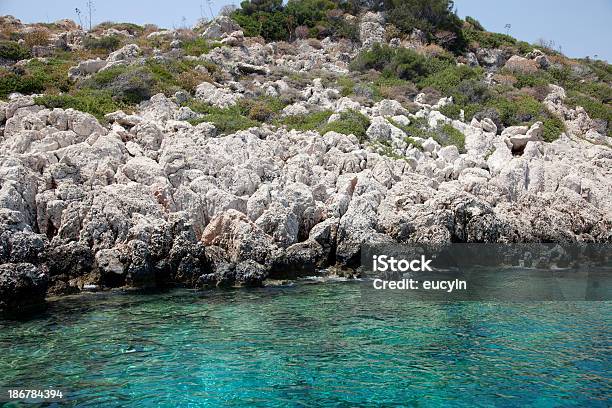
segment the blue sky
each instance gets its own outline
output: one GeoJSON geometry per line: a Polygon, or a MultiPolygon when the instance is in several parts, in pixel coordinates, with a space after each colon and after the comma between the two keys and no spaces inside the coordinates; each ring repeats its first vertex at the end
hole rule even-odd
{"type": "MultiPolygon", "coordinates": [[[[612,0],[454,0],[460,17],[468,15],[475,17],[490,31],[505,32],[505,24],[511,24],[510,34],[522,40],[533,42],[542,39],[555,42],[556,47],[560,46],[565,54],[574,57],[595,56],[612,62],[612,0]]],[[[186,24],[190,26],[202,16],[211,16],[207,0],[151,0],[147,1],[129,0],[94,0],[95,10],[93,20],[94,24],[104,21],[126,21],[138,23],[153,23],[166,28],[179,27],[186,24]]],[[[76,19],[74,8],[85,9],[85,0],[0,0],[0,14],[10,14],[27,22],[48,22],[63,18],[76,19]]],[[[224,5],[238,1],[212,0],[210,5],[214,14],[224,5]]]]}

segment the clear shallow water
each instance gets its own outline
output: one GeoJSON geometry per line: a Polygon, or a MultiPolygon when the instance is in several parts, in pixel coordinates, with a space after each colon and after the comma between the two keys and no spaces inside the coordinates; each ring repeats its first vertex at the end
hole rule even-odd
{"type": "Polygon", "coordinates": [[[597,406],[606,407],[612,404],[611,342],[612,302],[536,302],[523,304],[471,302],[449,304],[412,302],[398,296],[363,297],[359,283],[329,283],[249,290],[195,292],[183,291],[147,295],[114,293],[94,294],[55,301],[44,316],[24,323],[0,321],[0,386],[47,388],[54,387],[68,391],[70,404],[80,406],[281,406],[597,406]]]}

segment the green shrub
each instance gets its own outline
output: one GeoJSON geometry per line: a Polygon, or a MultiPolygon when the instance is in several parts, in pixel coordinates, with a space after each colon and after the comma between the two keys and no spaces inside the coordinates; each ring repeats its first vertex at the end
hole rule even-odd
{"type": "MultiPolygon", "coordinates": [[[[419,82],[419,86],[423,88],[427,87],[431,87],[440,91],[445,94],[449,94],[452,89],[459,86],[463,81],[480,79],[483,75],[483,71],[478,68],[473,68],[466,65],[450,65],[442,70],[434,73],[419,82]]],[[[469,83],[475,85],[476,82],[469,83]]]]}
{"type": "Polygon", "coordinates": [[[320,38],[330,36],[336,38],[340,37],[358,40],[359,34],[357,24],[349,22],[342,18],[342,9],[336,0],[289,0],[283,7],[283,2],[279,0],[268,0],[266,1],[243,1],[240,8],[230,15],[232,19],[242,27],[245,35],[250,37],[261,36],[267,41],[287,41],[296,38],[295,31],[300,26],[300,38],[307,36],[315,38],[320,38]]]}
{"type": "Polygon", "coordinates": [[[45,83],[41,79],[27,75],[22,75],[0,68],[0,98],[4,98],[13,92],[17,92],[25,94],[39,93],[45,90],[45,83]]]}
{"type": "Polygon", "coordinates": [[[248,15],[259,12],[276,12],[282,10],[282,0],[261,0],[255,1],[243,0],[240,4],[242,11],[248,15]]]}
{"type": "Polygon", "coordinates": [[[285,14],[290,18],[292,23],[295,27],[300,26],[314,27],[320,23],[321,21],[326,19],[326,12],[335,8],[335,4],[331,1],[327,0],[289,0],[284,10],[285,14]]]}
{"type": "Polygon", "coordinates": [[[201,37],[197,37],[195,38],[182,41],[181,47],[185,54],[191,56],[198,56],[209,53],[213,49],[220,46],[220,44],[215,42],[211,42],[201,37]]]}
{"type": "Polygon", "coordinates": [[[571,107],[582,106],[592,119],[597,119],[605,121],[607,125],[607,135],[612,138],[612,105],[609,103],[604,103],[592,98],[573,91],[569,91],[567,101],[566,99],[566,104],[571,107]]]}
{"type": "Polygon", "coordinates": [[[352,94],[353,94],[355,85],[356,85],[355,81],[348,77],[341,77],[337,79],[337,83],[340,88],[340,92],[343,97],[346,97],[352,94]]]}
{"type": "Polygon", "coordinates": [[[544,130],[543,135],[543,139],[548,142],[552,142],[558,139],[562,133],[566,131],[564,122],[560,119],[551,115],[552,116],[543,120],[543,124],[544,130]]]}
{"type": "Polygon", "coordinates": [[[119,47],[120,49],[121,41],[120,37],[112,35],[114,36],[106,36],[98,38],[91,36],[86,36],[83,41],[83,47],[88,50],[102,50],[108,52],[116,51],[119,47]]]}
{"type": "Polygon", "coordinates": [[[353,134],[361,141],[365,140],[366,136],[366,132],[370,125],[369,119],[364,115],[356,111],[349,110],[345,112],[340,113],[340,119],[326,124],[320,128],[320,132],[322,135],[330,131],[332,131],[346,135],[353,134]]]}
{"type": "Polygon", "coordinates": [[[331,111],[325,110],[326,111],[315,112],[304,115],[287,116],[277,121],[277,125],[282,126],[287,126],[288,129],[293,130],[304,131],[317,130],[324,127],[332,113],[331,111]]]}
{"type": "Polygon", "coordinates": [[[256,12],[251,14],[245,13],[242,9],[231,14],[232,19],[242,27],[245,35],[251,37],[261,36],[267,41],[284,41],[289,39],[289,32],[285,14],[281,12],[256,12]]]}
{"type": "Polygon", "coordinates": [[[142,26],[132,23],[118,23],[107,21],[108,22],[103,22],[99,24],[94,27],[94,31],[99,32],[109,29],[113,28],[120,31],[126,31],[133,35],[140,35],[144,32],[145,28],[142,26]]]}
{"type": "Polygon", "coordinates": [[[231,108],[221,109],[213,113],[210,113],[201,118],[188,121],[194,125],[204,122],[212,122],[214,125],[221,134],[230,134],[253,127],[259,126],[260,122],[248,118],[241,115],[236,115],[236,111],[231,108]]]}
{"type": "Polygon", "coordinates": [[[541,70],[534,73],[517,73],[513,74],[517,80],[513,87],[520,89],[530,87],[532,88],[537,87],[546,86],[550,83],[554,82],[552,76],[545,71],[541,70]]]}
{"type": "Polygon", "coordinates": [[[485,30],[481,23],[476,19],[470,16],[466,16],[465,21],[471,25],[474,30],[481,31],[485,31],[485,30]]]}
{"type": "Polygon", "coordinates": [[[404,131],[407,135],[404,139],[407,143],[420,149],[422,148],[422,145],[414,139],[416,137],[424,139],[432,138],[442,146],[456,145],[461,153],[465,153],[465,136],[459,131],[450,125],[446,124],[436,129],[429,128],[425,119],[421,118],[416,118],[407,126],[403,126],[390,120],[390,123],[404,131]]]}
{"type": "MultiPolygon", "coordinates": [[[[210,79],[209,75],[194,76],[194,68],[201,63],[196,61],[178,60],[147,60],[145,65],[118,66],[99,72],[82,81],[77,87],[84,89],[108,90],[113,97],[127,104],[135,104],[147,99],[157,93],[163,93],[168,96],[181,89],[191,90],[200,83],[210,79]]],[[[213,64],[209,70],[214,72],[216,68],[213,64]]]]}
{"type": "Polygon", "coordinates": [[[70,90],[72,85],[68,78],[68,69],[74,64],[74,60],[69,60],[57,58],[47,58],[45,62],[35,59],[31,60],[26,66],[26,70],[27,74],[39,79],[44,85],[45,92],[57,91],[66,92],[70,90]]]}
{"type": "Polygon", "coordinates": [[[359,41],[359,27],[357,23],[352,23],[344,19],[342,19],[332,22],[333,38],[345,38],[357,42],[359,41]]]}
{"type": "MultiPolygon", "coordinates": [[[[259,126],[261,123],[253,118],[248,117],[250,110],[258,103],[254,101],[242,101],[237,105],[226,108],[219,108],[193,99],[184,104],[195,112],[200,113],[203,117],[188,121],[194,125],[204,122],[210,122],[214,124],[218,131],[222,134],[228,134],[254,127],[259,126]]],[[[268,104],[259,106],[266,106],[266,109],[270,109],[268,104]]]]}
{"type": "Polygon", "coordinates": [[[442,146],[456,145],[460,153],[465,153],[465,137],[460,131],[456,129],[452,126],[448,124],[444,124],[442,127],[435,132],[434,140],[435,140],[442,146]]]}
{"type": "Polygon", "coordinates": [[[384,7],[387,14],[387,22],[394,25],[404,33],[409,34],[414,28],[418,28],[432,39],[436,39],[435,34],[441,31],[445,31],[451,33],[453,37],[447,44],[442,44],[454,49],[462,48],[464,42],[462,30],[462,22],[453,11],[454,5],[453,0],[422,0],[416,1],[394,0],[387,0],[384,7]]]}
{"type": "Polygon", "coordinates": [[[375,44],[371,50],[362,51],[351,64],[351,70],[364,71],[372,69],[382,71],[385,76],[398,78],[417,82],[445,69],[449,66],[449,62],[436,57],[426,57],[410,49],[404,48],[395,49],[385,45],[375,44]]]}
{"type": "Polygon", "coordinates": [[[107,91],[113,98],[126,104],[136,104],[151,97],[153,93],[153,88],[155,84],[155,80],[153,75],[149,68],[145,66],[116,66],[93,75],[79,84],[79,88],[84,90],[91,89],[101,91],[107,91]]]}
{"type": "Polygon", "coordinates": [[[0,59],[4,59],[12,61],[18,61],[32,57],[28,49],[13,41],[0,41],[0,59]]]}
{"type": "Polygon", "coordinates": [[[80,90],[73,94],[51,95],[46,95],[35,98],[35,103],[51,109],[56,108],[68,109],[69,108],[92,114],[100,121],[105,122],[104,115],[118,110],[128,108],[125,105],[117,102],[108,91],[94,90],[80,90]]]}
{"type": "Polygon", "coordinates": [[[485,48],[500,48],[506,46],[512,46],[516,45],[517,41],[512,37],[508,35],[503,34],[471,29],[467,29],[463,31],[464,36],[467,41],[477,43],[480,47],[485,48]]]}
{"type": "Polygon", "coordinates": [[[486,106],[493,108],[499,113],[501,123],[505,126],[513,126],[534,121],[541,114],[544,109],[543,105],[535,99],[529,96],[523,96],[513,100],[502,97],[495,98],[488,102],[486,106]]]}
{"type": "Polygon", "coordinates": [[[28,64],[21,68],[13,70],[0,68],[0,97],[5,97],[13,92],[19,92],[25,94],[48,92],[66,92],[70,90],[71,86],[67,76],[67,71],[73,62],[54,58],[48,58],[45,62],[35,59],[28,62],[28,64]]]}
{"type": "Polygon", "coordinates": [[[409,145],[421,150],[423,149],[422,143],[416,140],[409,136],[406,136],[404,139],[405,142],[409,145]]]}
{"type": "Polygon", "coordinates": [[[128,104],[137,104],[145,100],[148,100],[153,94],[154,81],[153,76],[150,71],[145,67],[136,67],[138,68],[128,70],[117,77],[109,88],[114,97],[128,104]]]}

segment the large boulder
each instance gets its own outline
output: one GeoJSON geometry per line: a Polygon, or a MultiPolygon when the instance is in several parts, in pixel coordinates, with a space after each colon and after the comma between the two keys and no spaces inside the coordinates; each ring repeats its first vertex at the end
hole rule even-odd
{"type": "Polygon", "coordinates": [[[504,67],[508,70],[515,73],[524,74],[530,74],[534,73],[538,71],[539,65],[535,60],[531,60],[518,56],[514,55],[507,61],[504,67]]]}
{"type": "Polygon", "coordinates": [[[204,82],[197,86],[195,95],[197,99],[220,108],[226,108],[235,105],[242,96],[241,94],[234,93],[230,90],[216,87],[215,85],[207,82],[204,82]]]}
{"type": "Polygon", "coordinates": [[[229,260],[236,263],[245,260],[252,260],[261,264],[265,264],[270,254],[275,248],[272,238],[266,234],[263,230],[250,220],[245,214],[233,209],[229,209],[215,216],[206,227],[201,238],[202,242],[207,246],[213,245],[224,249],[227,253],[229,260]]]}
{"type": "Polygon", "coordinates": [[[202,32],[202,37],[208,39],[217,39],[221,38],[225,34],[229,35],[230,34],[239,31],[241,31],[241,27],[236,23],[229,17],[225,16],[218,16],[208,23],[203,33],[202,32]]]}
{"type": "Polygon", "coordinates": [[[383,43],[385,40],[385,30],[384,26],[385,22],[384,16],[380,13],[368,12],[362,16],[359,26],[359,37],[363,47],[368,49],[377,43],[383,43]]]}

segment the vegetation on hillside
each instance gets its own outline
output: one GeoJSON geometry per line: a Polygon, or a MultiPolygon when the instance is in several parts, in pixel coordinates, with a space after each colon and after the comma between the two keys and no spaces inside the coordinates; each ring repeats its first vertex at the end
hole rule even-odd
{"type": "MultiPolygon", "coordinates": [[[[548,92],[548,84],[560,84],[567,92],[566,106],[582,106],[600,125],[600,131],[612,137],[612,70],[610,65],[601,61],[569,59],[546,47],[537,47],[504,34],[487,32],[481,23],[471,17],[461,20],[456,16],[452,0],[388,0],[377,2],[366,0],[264,0],[246,1],[228,14],[245,29],[245,36],[260,36],[269,41],[289,41],[305,38],[343,38],[358,40],[358,16],[367,10],[384,11],[387,17],[386,38],[409,39],[415,28],[420,30],[428,43],[413,49],[378,45],[359,54],[350,65],[352,72],[344,77],[332,73],[328,83],[338,88],[343,96],[348,96],[366,105],[384,99],[395,99],[414,112],[413,98],[422,91],[432,103],[441,97],[452,96],[454,103],[441,109],[444,114],[454,119],[490,118],[500,127],[543,121],[546,140],[553,140],[564,131],[564,123],[545,109],[543,101],[548,92]],[[469,52],[476,54],[483,49],[499,49],[507,57],[513,55],[523,56],[537,48],[545,52],[551,64],[545,69],[536,69],[530,72],[518,72],[502,69],[488,73],[482,68],[469,66],[467,56],[469,52]]],[[[224,73],[211,63],[180,57],[187,56],[198,57],[220,46],[219,42],[205,39],[191,29],[178,29],[173,37],[147,36],[159,28],[155,26],[105,22],[91,29],[83,40],[83,49],[73,52],[56,47],[43,58],[34,58],[38,48],[49,44],[52,32],[64,30],[56,24],[37,24],[20,33],[9,26],[0,26],[0,98],[5,100],[12,91],[27,94],[45,93],[38,102],[50,107],[72,107],[92,113],[98,117],[118,108],[129,110],[159,91],[170,96],[180,89],[194,94],[198,83],[222,80],[224,73]],[[137,43],[143,54],[138,64],[114,67],[75,81],[68,80],[68,69],[86,59],[104,58],[127,43],[137,43]],[[169,45],[174,38],[180,41],[179,47],[169,45]],[[126,32],[133,37],[120,36],[117,32],[126,32]],[[169,55],[160,58],[159,51],[169,55]],[[118,30],[104,35],[108,29],[118,30]]],[[[342,114],[341,120],[327,123],[331,112],[318,112],[303,117],[281,118],[279,104],[271,104],[256,93],[237,107],[223,110],[195,106],[194,110],[227,130],[242,129],[256,123],[273,122],[293,129],[349,132],[363,138],[366,121],[355,112],[342,114]]],[[[283,104],[292,99],[283,94],[283,104]]]]}

